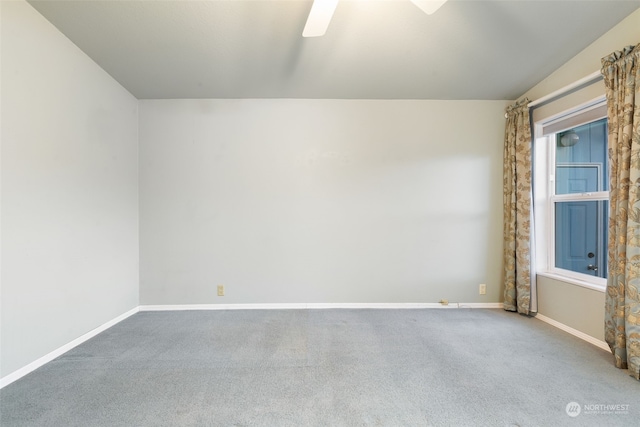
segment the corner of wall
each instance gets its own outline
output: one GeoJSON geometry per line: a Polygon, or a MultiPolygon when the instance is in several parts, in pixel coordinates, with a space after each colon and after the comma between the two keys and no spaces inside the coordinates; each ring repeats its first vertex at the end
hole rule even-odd
{"type": "Polygon", "coordinates": [[[596,71],[601,69],[601,58],[628,45],[640,43],[640,8],[628,16],[602,36],[588,46],[566,63],[522,95],[532,100],[539,98],[574,82],[596,71]]]}

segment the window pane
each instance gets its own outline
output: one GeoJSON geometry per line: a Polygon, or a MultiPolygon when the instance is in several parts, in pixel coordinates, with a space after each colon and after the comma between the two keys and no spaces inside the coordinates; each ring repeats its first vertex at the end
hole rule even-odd
{"type": "Polygon", "coordinates": [[[556,194],[587,193],[587,192],[608,191],[607,126],[607,118],[556,134],[556,194]]]}
{"type": "Polygon", "coordinates": [[[568,202],[555,202],[555,267],[603,278],[607,277],[607,236],[608,214],[608,201],[570,201],[568,202]]]}

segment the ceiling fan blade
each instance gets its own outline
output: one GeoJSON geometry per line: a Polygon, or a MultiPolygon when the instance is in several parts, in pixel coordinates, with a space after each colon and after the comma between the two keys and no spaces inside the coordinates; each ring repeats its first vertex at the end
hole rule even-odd
{"type": "Polygon", "coordinates": [[[413,3],[427,14],[430,15],[436,12],[447,0],[411,0],[412,4],[413,3]]]}
{"type": "Polygon", "coordinates": [[[338,0],[314,0],[313,4],[311,9],[304,29],[302,33],[303,37],[316,37],[323,36],[326,32],[338,2],[338,0]]]}

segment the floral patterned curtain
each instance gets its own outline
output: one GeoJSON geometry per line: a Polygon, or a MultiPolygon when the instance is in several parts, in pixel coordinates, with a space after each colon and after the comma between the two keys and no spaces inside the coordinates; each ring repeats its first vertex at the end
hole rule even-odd
{"type": "Polygon", "coordinates": [[[532,299],[531,239],[532,215],[531,202],[532,194],[531,179],[532,175],[531,154],[532,145],[530,120],[528,104],[529,100],[525,98],[507,109],[507,122],[505,131],[503,188],[504,214],[504,227],[503,231],[504,245],[503,264],[504,272],[504,310],[515,311],[522,314],[528,315],[533,311],[531,303],[532,299]]]}
{"type": "Polygon", "coordinates": [[[609,268],[605,312],[605,338],[615,358],[616,367],[623,369],[627,368],[634,377],[640,380],[640,299],[639,295],[640,283],[640,44],[613,53],[602,59],[602,73],[605,79],[608,114],[609,132],[608,137],[610,169],[610,188],[609,253],[609,268]]]}

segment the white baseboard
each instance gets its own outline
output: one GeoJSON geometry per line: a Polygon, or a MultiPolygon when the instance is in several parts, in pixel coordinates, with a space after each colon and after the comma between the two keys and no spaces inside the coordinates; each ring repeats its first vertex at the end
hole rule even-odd
{"type": "Polygon", "coordinates": [[[120,322],[131,316],[139,311],[139,307],[136,307],[111,320],[53,351],[4,377],[0,379],[0,389],[12,383],[30,373],[49,362],[70,350],[120,322]]]}
{"type": "Polygon", "coordinates": [[[307,308],[305,304],[292,303],[294,304],[193,304],[171,305],[143,305],[139,306],[140,312],[153,311],[174,311],[197,310],[238,310],[261,309],[303,309],[307,308]]]}
{"type": "Polygon", "coordinates": [[[487,308],[504,309],[504,307],[503,303],[459,303],[459,308],[487,308]]]}
{"type": "Polygon", "coordinates": [[[141,312],[146,311],[171,311],[194,310],[246,310],[293,309],[341,309],[345,308],[352,309],[411,309],[434,308],[443,308],[447,309],[458,308],[503,308],[503,303],[450,303],[446,305],[439,303],[291,303],[257,304],[195,304],[173,305],[142,305],[138,308],[141,312]]]}
{"type": "Polygon", "coordinates": [[[550,318],[538,313],[535,318],[540,320],[553,326],[579,338],[592,344],[608,352],[611,351],[607,343],[591,336],[578,330],[568,326],[550,318]]]}

